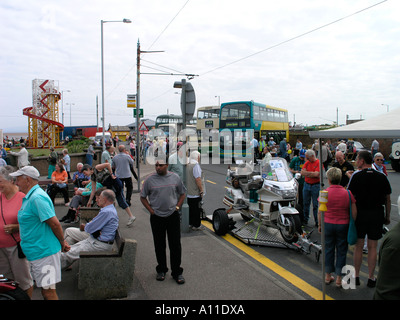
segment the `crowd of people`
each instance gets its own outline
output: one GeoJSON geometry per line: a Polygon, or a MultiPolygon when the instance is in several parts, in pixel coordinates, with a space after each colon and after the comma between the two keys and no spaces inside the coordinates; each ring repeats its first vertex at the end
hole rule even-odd
{"type": "MultiPolygon", "coordinates": [[[[77,163],[77,171],[70,176],[70,159],[67,148],[63,150],[61,159],[52,149],[49,156],[49,174],[52,183],[47,192],[38,186],[39,174],[38,170],[24,161],[22,148],[18,157],[18,170],[6,164],[0,168],[0,200],[2,213],[0,236],[0,269],[3,274],[17,280],[28,295],[32,295],[34,281],[41,290],[44,299],[57,299],[56,284],[61,281],[61,270],[67,269],[78,259],[80,251],[96,251],[111,250],[119,220],[114,201],[128,214],[128,227],[136,220],[131,211],[132,175],[137,179],[134,169],[134,148],[120,144],[116,155],[114,146],[110,145],[102,152],[100,164],[93,166],[94,149],[87,152],[92,157],[86,157],[87,163],[77,163]],[[92,221],[78,228],[70,227],[63,230],[61,223],[68,223],[75,220],[79,206],[96,206],[100,208],[99,213],[92,221]],[[60,220],[55,216],[54,199],[59,191],[63,195],[67,212],[60,220]],[[70,201],[66,186],[71,179],[75,186],[74,195],[70,201]],[[42,272],[43,265],[51,269],[51,278],[42,272]]],[[[309,224],[311,207],[315,226],[321,231],[321,214],[318,210],[318,199],[320,188],[320,165],[316,152],[322,151],[321,157],[329,185],[327,210],[324,214],[326,267],[325,283],[342,287],[342,279],[348,248],[347,236],[351,214],[356,223],[357,237],[354,252],[355,283],[360,286],[359,276],[363,252],[368,252],[368,287],[376,287],[375,299],[398,298],[399,287],[386,275],[375,277],[378,252],[378,241],[382,236],[382,225],[390,223],[391,204],[390,200],[391,188],[381,153],[364,151],[358,153],[353,166],[346,158],[340,142],[333,155],[328,144],[323,143],[322,148],[314,146],[306,150],[299,139],[293,149],[284,138],[277,146],[272,137],[267,141],[252,141],[257,159],[265,162],[276,156],[288,159],[290,170],[294,173],[300,173],[298,202],[300,206],[303,226],[309,224]]],[[[141,203],[149,213],[157,263],[156,270],[156,280],[163,281],[168,271],[166,255],[166,240],[169,246],[172,276],[179,285],[185,283],[181,264],[180,211],[186,196],[189,209],[189,222],[191,230],[201,230],[201,203],[205,195],[204,175],[200,163],[200,152],[194,151],[187,155],[183,154],[181,142],[169,156],[156,158],[155,171],[144,181],[140,194],[141,203]],[[185,168],[186,185],[182,182],[185,168]]],[[[393,275],[395,266],[390,265],[398,255],[392,249],[398,238],[394,228],[390,239],[384,241],[380,253],[381,269],[393,275]]]]}
{"type": "MultiPolygon", "coordinates": [[[[325,235],[325,264],[326,272],[325,279],[326,285],[335,282],[337,287],[342,287],[343,268],[346,264],[346,257],[348,249],[347,237],[351,215],[355,221],[357,236],[358,240],[355,244],[353,259],[356,286],[361,284],[359,276],[363,253],[367,254],[368,272],[367,287],[376,288],[375,299],[393,298],[400,299],[400,290],[399,283],[395,284],[389,280],[387,276],[375,277],[375,270],[377,262],[377,252],[378,240],[382,238],[384,230],[384,226],[390,223],[391,204],[390,195],[392,191],[387,175],[383,154],[379,152],[379,142],[375,139],[372,143],[370,151],[356,151],[352,141],[339,140],[336,144],[321,142],[321,149],[318,144],[318,140],[308,149],[303,148],[303,144],[298,138],[294,149],[287,143],[286,139],[282,139],[279,144],[275,143],[274,138],[270,137],[266,143],[262,137],[259,142],[253,138],[252,145],[254,149],[255,159],[262,159],[261,163],[266,162],[277,156],[286,159],[293,174],[302,174],[299,179],[298,206],[303,227],[309,224],[311,208],[315,225],[321,233],[321,213],[318,207],[319,191],[325,186],[321,184],[321,174],[326,175],[329,184],[327,209],[324,215],[325,235]],[[322,163],[322,173],[320,171],[320,158],[322,163]],[[332,274],[336,275],[335,279],[332,274]]],[[[383,268],[393,274],[395,270],[390,268],[389,257],[380,256],[381,263],[387,263],[383,268]]],[[[385,251],[382,247],[380,252],[384,252],[392,258],[397,257],[389,248],[385,251]]],[[[391,238],[399,238],[393,230],[391,238]]],[[[393,247],[392,241],[383,241],[389,244],[393,247]]],[[[395,249],[399,257],[399,249],[395,249]]]]}
{"type": "MultiPolygon", "coordinates": [[[[344,141],[339,141],[334,155],[335,161],[331,163],[322,149],[321,157],[329,186],[326,190],[328,194],[327,210],[324,214],[325,238],[325,284],[335,283],[337,287],[342,287],[343,267],[347,264],[346,259],[348,248],[348,236],[350,220],[354,219],[358,239],[355,243],[353,261],[355,271],[354,278],[356,286],[360,285],[360,277],[359,277],[363,254],[367,254],[368,270],[367,287],[376,288],[374,299],[400,299],[400,293],[399,281],[393,282],[399,278],[394,271],[396,267],[388,260],[399,261],[399,248],[393,250],[393,239],[398,239],[397,226],[390,234],[389,239],[384,241],[380,251],[380,260],[381,266],[379,274],[375,278],[375,271],[378,258],[378,241],[384,234],[384,225],[390,224],[391,206],[390,196],[392,191],[388,178],[383,155],[379,152],[376,139],[374,141],[370,151],[358,151],[353,165],[345,156],[347,149],[344,141]],[[393,276],[390,281],[387,274],[380,276],[384,272],[388,272],[393,276]],[[386,244],[391,248],[384,250],[386,244]],[[328,165],[332,166],[328,170],[328,165]],[[332,274],[336,275],[335,279],[332,274]]],[[[290,161],[290,168],[293,173],[300,173],[298,201],[303,225],[307,225],[309,220],[310,203],[313,211],[315,225],[321,233],[321,219],[322,213],[318,207],[318,199],[321,188],[320,181],[320,164],[315,151],[319,149],[314,147],[307,150],[300,149],[299,154],[290,161]]]]}
{"type": "Polygon", "coordinates": [[[89,164],[78,163],[76,172],[70,174],[71,160],[67,149],[62,150],[62,156],[50,147],[48,177],[51,181],[46,191],[39,186],[40,173],[35,167],[30,165],[24,144],[20,144],[20,152],[9,152],[18,158],[17,168],[6,164],[0,167],[0,204],[2,219],[0,219],[0,273],[9,278],[16,280],[28,297],[32,296],[34,282],[41,291],[43,298],[47,300],[58,299],[55,285],[61,281],[61,270],[68,268],[78,258],[81,251],[102,251],[111,249],[119,221],[114,202],[124,209],[128,215],[128,226],[132,226],[135,219],[130,209],[130,198],[132,194],[132,175],[138,179],[133,169],[133,160],[124,145],[120,145],[118,154],[114,156],[112,146],[103,152],[101,163],[93,167],[89,164]],[[99,206],[99,214],[92,220],[79,228],[66,228],[64,233],[61,223],[69,223],[75,220],[79,206],[99,206]],[[57,193],[62,193],[65,204],[68,208],[65,216],[60,219],[56,218],[54,203],[57,193]],[[74,183],[74,194],[70,202],[68,191],[68,182],[74,183]],[[123,183],[127,186],[127,197],[125,197],[123,183]]]}
{"type": "MultiPolygon", "coordinates": [[[[48,159],[48,178],[52,180],[45,191],[39,185],[39,171],[25,160],[25,146],[21,143],[21,150],[18,154],[18,169],[8,165],[0,167],[0,196],[2,217],[0,235],[0,269],[2,274],[19,282],[21,288],[31,298],[33,290],[33,282],[40,288],[44,299],[58,299],[56,284],[61,281],[61,271],[70,268],[71,264],[78,259],[81,251],[98,251],[109,250],[112,246],[119,221],[114,204],[115,201],[128,215],[127,226],[131,226],[135,220],[130,208],[133,189],[132,176],[137,179],[134,169],[134,155],[131,144],[128,151],[124,144],[118,144],[118,154],[110,143],[101,154],[100,164],[92,166],[95,153],[94,145],[87,150],[86,163],[78,163],[75,172],[71,172],[71,160],[67,149],[63,150],[61,156],[51,147],[48,159]],[[66,227],[64,233],[62,225],[76,221],[78,207],[83,206],[89,207],[97,205],[100,209],[98,215],[90,222],[77,228],[73,227],[66,227]],[[61,219],[57,219],[55,212],[55,198],[58,193],[62,194],[67,212],[61,219]],[[74,185],[74,195],[69,200],[68,185],[71,180],[74,185]],[[51,278],[41,271],[43,266],[51,269],[51,278]]],[[[201,230],[199,204],[205,192],[204,179],[200,166],[200,155],[197,151],[190,156],[187,175],[190,187],[187,192],[182,180],[184,159],[181,154],[178,161],[173,161],[183,144],[179,144],[176,153],[171,154],[170,171],[168,171],[168,159],[156,162],[156,174],[146,179],[141,194],[142,204],[151,212],[151,224],[157,260],[157,280],[163,280],[167,271],[165,253],[166,233],[170,244],[172,276],[179,285],[186,281],[182,276],[180,234],[180,208],[187,193],[189,201],[191,227],[195,230],[201,230]],[[152,179],[156,180],[152,186],[152,179]]]]}

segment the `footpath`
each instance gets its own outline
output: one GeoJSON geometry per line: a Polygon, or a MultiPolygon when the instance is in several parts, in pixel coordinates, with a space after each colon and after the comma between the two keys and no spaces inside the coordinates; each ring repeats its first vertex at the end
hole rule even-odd
{"type": "MultiPolygon", "coordinates": [[[[139,193],[137,192],[132,195],[131,209],[136,218],[132,227],[127,227],[128,215],[116,204],[120,220],[120,231],[123,237],[136,240],[137,244],[135,275],[131,290],[125,300],[150,300],[159,302],[159,300],[265,300],[295,300],[308,299],[304,295],[292,288],[272,272],[245,254],[240,252],[221,237],[216,236],[214,232],[205,227],[201,230],[182,233],[182,266],[184,270],[183,275],[186,281],[184,285],[178,285],[168,272],[165,281],[156,281],[156,260],[150,223],[149,214],[144,208],[140,201],[139,193]]],[[[60,300],[84,300],[83,291],[78,289],[78,279],[79,265],[76,261],[70,271],[62,271],[62,282],[57,285],[57,292],[60,300]]],[[[155,170],[154,166],[140,164],[140,176],[142,181],[155,170]]],[[[60,197],[56,203],[55,209],[57,217],[60,218],[66,214],[67,210],[60,197]]],[[[39,288],[34,289],[33,300],[42,300],[39,288]]],[[[63,228],[70,227],[79,227],[78,224],[62,224],[63,228]]],[[[134,190],[138,188],[134,179],[134,190]]],[[[167,257],[169,257],[169,250],[167,245],[167,257]]]]}

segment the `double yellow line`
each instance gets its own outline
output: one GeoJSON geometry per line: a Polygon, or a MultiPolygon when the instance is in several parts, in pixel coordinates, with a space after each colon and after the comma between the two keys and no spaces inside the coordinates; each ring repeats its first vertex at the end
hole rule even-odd
{"type": "MultiPolygon", "coordinates": [[[[242,242],[227,233],[226,235],[221,237],[240,250],[248,255],[260,263],[286,280],[299,289],[307,294],[314,299],[319,300],[323,300],[323,293],[300,278],[277,264],[242,242]]],[[[208,222],[203,220],[202,224],[209,229],[213,230],[212,224],[208,222]]],[[[327,295],[325,295],[325,299],[330,300],[335,300],[327,295]]]]}

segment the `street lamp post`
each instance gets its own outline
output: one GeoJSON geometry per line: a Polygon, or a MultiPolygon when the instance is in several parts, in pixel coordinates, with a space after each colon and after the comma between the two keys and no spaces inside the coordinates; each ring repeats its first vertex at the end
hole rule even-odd
{"type": "Polygon", "coordinates": [[[102,100],[102,127],[103,133],[102,137],[103,151],[105,150],[105,119],[104,98],[104,63],[103,42],[103,24],[105,23],[118,22],[127,23],[131,23],[131,20],[127,19],[122,19],[124,20],[113,21],[109,21],[101,20],[101,80],[102,100]]]}
{"type": "MultiPolygon", "coordinates": [[[[64,120],[64,111],[63,106],[64,96],[64,92],[72,92],[69,90],[63,90],[61,91],[62,103],[62,117],[61,122],[65,127],[64,120]]],[[[64,131],[63,129],[62,136],[62,140],[64,140],[64,131]]]]}
{"type": "Polygon", "coordinates": [[[76,105],[73,103],[67,103],[65,104],[70,106],[70,126],[72,126],[72,105],[76,105]]]}
{"type": "Polygon", "coordinates": [[[218,98],[218,106],[220,107],[221,106],[220,101],[220,96],[215,96],[215,98],[218,98]]]}

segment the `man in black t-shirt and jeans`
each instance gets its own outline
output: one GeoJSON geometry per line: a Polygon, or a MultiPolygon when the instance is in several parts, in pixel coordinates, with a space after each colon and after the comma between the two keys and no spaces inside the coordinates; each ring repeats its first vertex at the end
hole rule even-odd
{"type": "Polygon", "coordinates": [[[386,176],[372,168],[372,155],[367,151],[362,151],[358,153],[356,160],[356,165],[359,170],[354,173],[351,178],[349,183],[348,188],[353,194],[356,200],[357,212],[356,226],[357,230],[358,238],[354,251],[354,261],[356,284],[359,285],[359,273],[362,261],[364,239],[366,234],[368,238],[368,263],[369,275],[367,287],[375,287],[376,279],[374,276],[374,272],[377,260],[377,245],[378,241],[382,236],[382,225],[390,223],[391,199],[390,201],[391,188],[390,184],[386,176]]]}

